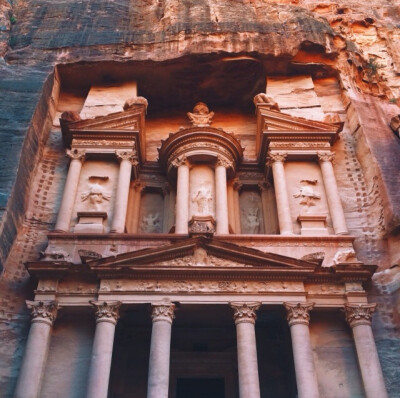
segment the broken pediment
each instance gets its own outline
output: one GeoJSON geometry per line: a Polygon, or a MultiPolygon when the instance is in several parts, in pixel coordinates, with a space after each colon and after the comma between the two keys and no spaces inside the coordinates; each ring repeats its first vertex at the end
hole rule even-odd
{"type": "Polygon", "coordinates": [[[293,116],[283,113],[273,107],[268,103],[260,102],[256,104],[257,125],[256,148],[260,161],[265,158],[269,149],[290,150],[296,152],[308,150],[314,150],[313,151],[330,149],[338,137],[339,133],[343,127],[343,122],[337,122],[331,123],[325,122],[321,122],[293,116]]]}
{"type": "Polygon", "coordinates": [[[110,146],[118,148],[128,148],[136,146],[139,155],[139,159],[145,159],[145,115],[147,104],[143,101],[140,102],[130,103],[126,106],[124,111],[114,113],[89,119],[80,120],[71,116],[71,112],[65,112],[60,119],[60,124],[62,132],[64,145],[69,149],[72,145],[75,147],[89,147],[110,146]]]}

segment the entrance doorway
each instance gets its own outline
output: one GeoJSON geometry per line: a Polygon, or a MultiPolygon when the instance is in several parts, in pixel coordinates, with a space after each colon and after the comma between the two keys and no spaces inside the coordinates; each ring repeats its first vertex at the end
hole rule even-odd
{"type": "Polygon", "coordinates": [[[224,378],[177,378],[176,394],[176,398],[225,398],[225,393],[224,378]]]}

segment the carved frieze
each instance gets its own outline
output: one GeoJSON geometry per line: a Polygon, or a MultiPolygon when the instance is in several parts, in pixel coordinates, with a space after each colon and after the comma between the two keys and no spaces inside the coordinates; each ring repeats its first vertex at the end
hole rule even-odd
{"type": "Polygon", "coordinates": [[[281,282],[267,281],[263,282],[245,281],[205,280],[146,280],[142,279],[118,280],[111,279],[109,280],[102,280],[100,290],[100,292],[124,291],[128,292],[165,294],[172,293],[196,293],[200,294],[229,293],[241,293],[256,294],[261,293],[265,294],[270,293],[288,293],[290,292],[303,293],[304,289],[302,282],[281,282]]]}

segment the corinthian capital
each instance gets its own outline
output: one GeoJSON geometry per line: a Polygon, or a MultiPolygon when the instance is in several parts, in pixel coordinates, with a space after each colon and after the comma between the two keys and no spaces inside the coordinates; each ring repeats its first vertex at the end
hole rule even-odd
{"type": "Polygon", "coordinates": [[[234,315],[235,324],[244,323],[250,323],[255,324],[256,318],[256,312],[259,308],[261,304],[260,302],[245,303],[237,302],[231,302],[230,305],[234,312],[233,317],[234,315]]]}
{"type": "Polygon", "coordinates": [[[333,161],[335,157],[335,153],[333,152],[317,152],[318,160],[321,162],[331,162],[333,161]]]}
{"type": "Polygon", "coordinates": [[[346,320],[352,328],[359,325],[371,325],[372,315],[376,308],[376,304],[345,304],[344,308],[345,312],[346,320]]]}
{"type": "Polygon", "coordinates": [[[128,151],[124,150],[116,150],[115,152],[116,156],[119,161],[126,160],[131,162],[133,166],[139,165],[138,164],[138,162],[136,152],[135,150],[128,151]]]}
{"type": "Polygon", "coordinates": [[[290,326],[297,324],[304,324],[308,325],[310,318],[309,311],[314,307],[314,303],[293,303],[285,302],[284,305],[286,309],[287,313],[287,319],[290,326]]]}
{"type": "Polygon", "coordinates": [[[26,303],[27,307],[31,310],[32,322],[43,322],[52,325],[52,324],[56,318],[58,309],[58,303],[55,301],[50,301],[46,302],[40,301],[28,301],[27,299],[26,303]]]}
{"type": "Polygon", "coordinates": [[[86,152],[84,149],[79,149],[75,148],[70,150],[68,148],[66,151],[66,156],[68,157],[72,160],[77,160],[84,161],[86,152]]]}
{"type": "Polygon", "coordinates": [[[187,158],[184,156],[180,157],[178,157],[171,161],[170,163],[173,167],[177,168],[181,166],[189,166],[189,164],[187,158]]]}
{"type": "Polygon", "coordinates": [[[109,322],[115,325],[119,318],[119,310],[121,303],[120,301],[105,302],[90,301],[95,311],[96,323],[101,322],[109,322]]]}
{"type": "Polygon", "coordinates": [[[267,164],[271,164],[275,162],[283,162],[285,161],[287,157],[287,153],[285,152],[269,152],[267,159],[267,164]]]}
{"type": "Polygon", "coordinates": [[[227,169],[229,168],[233,168],[233,162],[221,157],[218,157],[216,164],[216,166],[221,166],[227,169]]]}
{"type": "Polygon", "coordinates": [[[174,312],[175,306],[173,303],[169,303],[165,302],[166,303],[152,304],[152,310],[151,317],[153,322],[164,321],[172,324],[173,318],[174,320],[174,312]]]}

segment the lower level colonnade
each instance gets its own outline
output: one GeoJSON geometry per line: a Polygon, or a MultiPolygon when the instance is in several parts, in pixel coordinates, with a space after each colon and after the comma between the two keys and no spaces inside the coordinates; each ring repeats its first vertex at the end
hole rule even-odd
{"type": "MultiPolygon", "coordinates": [[[[174,356],[171,357],[171,346],[178,344],[185,344],[185,337],[177,336],[174,342],[175,317],[186,305],[164,301],[151,304],[151,328],[150,351],[148,357],[147,398],[155,398],[182,397],[177,393],[178,386],[174,384],[174,395],[171,395],[170,381],[171,371],[175,372],[174,356]]],[[[263,396],[260,392],[260,384],[264,383],[263,376],[259,377],[260,361],[264,361],[263,354],[258,351],[261,343],[255,327],[261,302],[232,302],[228,304],[234,312],[230,327],[236,326],[236,354],[235,377],[239,393],[222,393],[221,397],[259,398],[263,396]]],[[[15,393],[15,398],[32,398],[40,396],[41,382],[44,376],[48,347],[50,342],[52,325],[57,315],[58,304],[54,301],[50,302],[27,302],[32,311],[32,322],[21,370],[15,393]]],[[[95,310],[96,322],[87,388],[86,398],[106,398],[110,396],[110,376],[115,358],[113,359],[115,333],[120,314],[121,301],[99,301],[91,303],[95,310]]],[[[284,302],[290,333],[293,359],[297,391],[298,398],[315,398],[320,396],[309,327],[310,313],[315,304],[306,302],[284,302]]],[[[358,360],[366,398],[387,397],[384,382],[371,327],[371,317],[376,305],[370,304],[346,304],[344,309],[347,321],[352,329],[358,360]]],[[[277,312],[276,308],[269,312],[268,306],[263,306],[263,318],[277,312]]],[[[195,351],[201,354],[205,349],[198,344],[195,351]]],[[[211,314],[212,322],[219,318],[219,313],[211,314]]],[[[212,359],[207,359],[211,362],[204,365],[211,370],[213,366],[212,359]]],[[[227,332],[220,341],[229,340],[227,332]]],[[[124,313],[130,309],[128,304],[124,309],[124,313]]],[[[193,321],[189,316],[188,324],[192,325],[193,321]]],[[[186,362],[184,358],[182,365],[184,370],[186,362]]],[[[203,372],[199,364],[199,376],[203,372]]],[[[214,344],[212,336],[209,344],[214,344]]],[[[286,364],[284,371],[289,373],[286,364]]],[[[202,305],[191,305],[198,308],[202,305]]],[[[192,330],[198,326],[193,324],[192,330]]]]}

